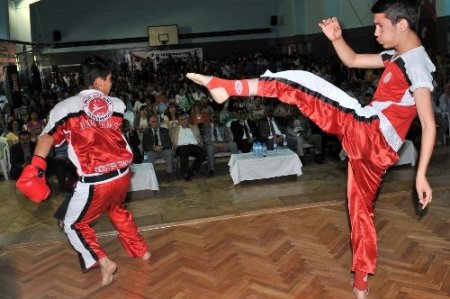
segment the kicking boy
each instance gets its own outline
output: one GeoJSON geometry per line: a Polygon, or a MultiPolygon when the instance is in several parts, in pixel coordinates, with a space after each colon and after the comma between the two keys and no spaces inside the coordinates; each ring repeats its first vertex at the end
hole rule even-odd
{"type": "Polygon", "coordinates": [[[368,291],[367,276],[375,272],[377,252],[377,246],[374,222],[374,202],[384,174],[399,158],[397,152],[404,141],[412,121],[418,115],[422,128],[421,152],[416,177],[416,190],[423,209],[432,201],[432,191],[426,177],[426,173],[434,145],[436,128],[431,100],[431,93],[433,89],[432,74],[436,69],[422,45],[414,29],[417,17],[417,6],[413,0],[378,0],[373,6],[376,39],[386,50],[378,54],[356,54],[343,39],[341,28],[336,18],[325,19],[319,25],[326,36],[332,43],[339,57],[346,66],[354,68],[385,68],[375,93],[369,105],[362,107],[357,100],[335,86],[311,73],[303,71],[286,71],[275,73],[268,71],[258,79],[240,80],[228,80],[191,73],[187,74],[188,78],[199,84],[207,87],[216,101],[222,103],[231,96],[250,96],[275,97],[283,102],[297,106],[302,112],[326,132],[337,135],[349,157],[347,193],[349,214],[351,225],[351,239],[353,255],[354,291],[358,298],[366,298],[368,291]]]}

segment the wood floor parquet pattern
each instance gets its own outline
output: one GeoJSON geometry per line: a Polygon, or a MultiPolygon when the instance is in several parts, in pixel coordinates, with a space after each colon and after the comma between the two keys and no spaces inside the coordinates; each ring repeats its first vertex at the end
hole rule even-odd
{"type": "MultiPolygon", "coordinates": [[[[272,213],[205,222],[192,225],[184,225],[142,232],[150,244],[153,256],[150,263],[127,257],[116,236],[101,237],[100,242],[119,266],[113,282],[109,287],[100,288],[100,271],[96,269],[84,274],[80,272],[76,256],[67,242],[56,242],[30,246],[13,246],[3,247],[0,253],[0,298],[282,298],[327,299],[352,298],[349,269],[351,262],[348,221],[344,203],[333,203],[272,213]]],[[[377,274],[370,278],[371,298],[396,298],[439,299],[450,298],[450,253],[449,218],[450,212],[449,191],[435,192],[433,205],[422,218],[418,217],[407,195],[384,198],[377,203],[376,221],[379,243],[379,260],[377,274]]]]}

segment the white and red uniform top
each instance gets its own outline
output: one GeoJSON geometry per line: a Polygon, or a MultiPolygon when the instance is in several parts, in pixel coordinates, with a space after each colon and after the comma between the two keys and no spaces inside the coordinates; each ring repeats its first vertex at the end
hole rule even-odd
{"type": "Polygon", "coordinates": [[[48,122],[43,133],[46,133],[53,137],[56,147],[66,141],[68,142],[68,155],[73,164],[77,167],[78,174],[81,176],[88,176],[101,174],[124,168],[131,164],[133,159],[132,152],[121,131],[123,116],[125,109],[125,105],[120,99],[107,96],[97,90],[92,89],[82,91],[77,95],[69,98],[57,104],[50,112],[48,122]]]}
{"type": "Polygon", "coordinates": [[[390,147],[397,152],[403,143],[411,123],[417,114],[413,92],[419,88],[427,88],[433,90],[433,81],[432,74],[436,69],[423,47],[420,46],[395,57],[395,50],[389,50],[380,53],[385,66],[384,71],[379,81],[377,89],[372,100],[369,105],[363,106],[355,99],[327,81],[306,71],[291,70],[274,73],[267,71],[261,76],[257,95],[267,97],[278,97],[281,101],[299,106],[303,113],[317,123],[322,123],[318,126],[329,132],[336,131],[331,121],[321,122],[320,118],[327,115],[316,108],[321,106],[309,102],[309,100],[317,100],[337,108],[347,114],[353,114],[358,121],[370,122],[379,119],[379,128],[390,147]],[[278,86],[271,81],[280,82],[278,86]],[[285,86],[290,86],[291,91],[285,86]]]}
{"type": "Polygon", "coordinates": [[[385,136],[394,149],[398,147],[398,138],[403,142],[408,131],[411,123],[417,114],[413,92],[418,88],[427,88],[433,91],[433,81],[432,74],[436,69],[425,50],[423,46],[421,46],[395,57],[395,50],[390,50],[382,52],[381,54],[385,67],[384,71],[379,80],[378,86],[369,105],[373,107],[382,113],[393,127],[398,136],[385,136]]]}

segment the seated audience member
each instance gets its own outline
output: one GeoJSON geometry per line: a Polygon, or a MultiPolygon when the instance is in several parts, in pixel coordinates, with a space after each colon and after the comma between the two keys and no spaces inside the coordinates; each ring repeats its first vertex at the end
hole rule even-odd
{"type": "Polygon", "coordinates": [[[256,121],[264,117],[265,117],[265,113],[266,107],[263,103],[261,97],[255,97],[254,102],[254,104],[251,110],[251,118],[255,121],[256,121]]]}
{"type": "Polygon", "coordinates": [[[142,163],[142,154],[140,149],[139,148],[141,142],[138,134],[137,131],[132,129],[131,126],[130,122],[126,119],[124,119],[122,125],[122,131],[124,136],[132,151],[133,155],[133,163],[138,164],[142,163]]]}
{"type": "Polygon", "coordinates": [[[197,125],[189,125],[188,114],[181,114],[179,117],[179,126],[171,130],[170,133],[172,143],[175,153],[180,159],[180,164],[181,172],[185,180],[188,181],[192,179],[194,172],[199,170],[202,163],[205,159],[206,153],[203,147],[203,143],[200,131],[197,125]],[[193,163],[189,168],[189,156],[196,157],[193,163]]]}
{"type": "Polygon", "coordinates": [[[8,129],[8,124],[10,123],[11,119],[14,119],[14,115],[12,111],[11,107],[9,104],[5,104],[3,108],[1,109],[0,110],[0,114],[1,120],[0,118],[0,123],[2,126],[4,131],[7,131],[8,129]]]}
{"type": "Polygon", "coordinates": [[[239,109],[237,114],[238,120],[233,121],[230,126],[230,129],[233,136],[233,141],[237,143],[238,148],[242,153],[246,153],[251,151],[253,143],[256,139],[258,135],[257,130],[256,124],[248,119],[248,114],[246,109],[242,108],[239,109]]]}
{"type": "Polygon", "coordinates": [[[148,128],[148,124],[149,108],[145,105],[141,105],[140,108],[139,112],[136,116],[134,120],[133,129],[137,131],[138,133],[142,133],[144,130],[148,128]]]}
{"type": "Polygon", "coordinates": [[[45,126],[45,122],[42,120],[38,118],[38,114],[35,110],[30,112],[29,120],[26,124],[26,130],[30,132],[31,140],[32,141],[36,142],[38,137],[41,133],[45,126]]]}
{"type": "Polygon", "coordinates": [[[211,121],[210,116],[202,111],[199,102],[196,102],[192,107],[189,118],[189,123],[193,125],[197,125],[201,131],[203,126],[210,123],[211,121]]]}
{"type": "Polygon", "coordinates": [[[223,105],[223,107],[221,111],[219,112],[219,116],[220,122],[225,124],[228,127],[230,127],[232,122],[238,119],[237,116],[237,109],[236,111],[232,109],[233,105],[229,103],[233,103],[236,101],[226,101],[223,105]]]}
{"type": "Polygon", "coordinates": [[[274,117],[284,118],[289,116],[291,112],[291,108],[289,104],[280,102],[278,103],[277,103],[273,110],[273,113],[274,117]]]}
{"type": "Polygon", "coordinates": [[[199,99],[199,103],[200,111],[204,114],[208,115],[211,119],[214,113],[214,109],[210,104],[208,97],[205,95],[201,95],[199,99]]]}
{"type": "Polygon", "coordinates": [[[140,90],[138,94],[138,98],[135,102],[133,107],[135,115],[138,115],[141,110],[141,106],[145,105],[145,102],[144,93],[141,91],[140,90]]]}
{"type": "Polygon", "coordinates": [[[78,178],[76,167],[73,165],[68,156],[68,145],[66,141],[62,145],[53,148],[53,170],[58,182],[59,191],[63,193],[66,192],[72,192],[75,184],[78,178]]]}
{"type": "Polygon", "coordinates": [[[149,128],[144,131],[142,145],[144,153],[148,155],[150,161],[155,167],[155,160],[161,158],[165,160],[166,166],[166,173],[168,181],[172,180],[173,170],[173,156],[172,145],[168,129],[160,126],[159,119],[158,115],[152,115],[149,119],[149,128]]]}
{"type": "Polygon", "coordinates": [[[274,110],[272,106],[267,106],[265,112],[265,116],[258,121],[257,125],[259,133],[259,137],[261,141],[266,143],[267,147],[269,150],[273,149],[273,144],[282,145],[284,138],[285,138],[280,129],[280,127],[274,117],[274,110]]]}
{"type": "Polygon", "coordinates": [[[288,124],[286,132],[287,140],[288,147],[297,153],[301,159],[303,165],[305,161],[303,160],[304,150],[304,144],[307,143],[312,144],[314,148],[314,158],[315,162],[321,164],[324,158],[322,151],[322,136],[319,134],[313,134],[311,129],[310,120],[301,114],[301,112],[296,108],[293,112],[293,116],[288,119],[288,124]]]}
{"type": "Polygon", "coordinates": [[[134,110],[129,110],[127,107],[124,113],[124,119],[128,120],[130,124],[133,124],[134,123],[135,115],[133,111],[134,110]]]}
{"type": "Polygon", "coordinates": [[[161,126],[166,128],[170,130],[171,129],[178,126],[178,109],[176,103],[170,102],[167,111],[164,113],[162,122],[161,126]]]}
{"type": "Polygon", "coordinates": [[[228,128],[224,125],[219,122],[219,118],[218,114],[214,114],[211,123],[204,126],[202,132],[203,139],[206,147],[207,156],[208,174],[209,176],[213,176],[215,173],[215,154],[218,152],[230,152],[233,154],[239,153],[238,152],[237,144],[233,141],[231,139],[228,128]]]}
{"type": "Polygon", "coordinates": [[[18,120],[16,119],[12,119],[8,124],[7,132],[5,136],[7,142],[9,147],[11,147],[19,142],[19,133],[21,129],[21,126],[18,120]]]}
{"type": "Polygon", "coordinates": [[[435,118],[435,122],[437,127],[436,132],[436,139],[435,146],[438,147],[442,145],[443,145],[444,137],[447,132],[449,129],[449,123],[444,113],[441,112],[441,111],[436,105],[434,101],[432,101],[432,104],[434,112],[435,118]]]}
{"type": "Polygon", "coordinates": [[[443,90],[444,91],[441,95],[438,100],[438,107],[441,113],[450,113],[450,82],[444,85],[443,90]]]}
{"type": "Polygon", "coordinates": [[[36,142],[31,142],[31,137],[28,131],[23,130],[18,133],[19,142],[13,145],[10,149],[10,159],[11,165],[10,176],[12,180],[17,180],[20,176],[23,170],[27,163],[30,163],[36,146],[36,142]]]}
{"type": "Polygon", "coordinates": [[[178,106],[179,106],[185,111],[186,111],[190,110],[194,100],[189,97],[186,93],[184,88],[181,88],[175,97],[175,100],[178,106]]]}
{"type": "Polygon", "coordinates": [[[205,93],[203,92],[199,86],[188,85],[189,93],[193,100],[196,101],[201,101],[199,100],[203,97],[206,97],[205,93]]]}
{"type": "Polygon", "coordinates": [[[155,97],[155,109],[156,114],[160,115],[164,114],[168,107],[168,104],[169,102],[167,98],[166,91],[164,88],[161,88],[155,97]]]}

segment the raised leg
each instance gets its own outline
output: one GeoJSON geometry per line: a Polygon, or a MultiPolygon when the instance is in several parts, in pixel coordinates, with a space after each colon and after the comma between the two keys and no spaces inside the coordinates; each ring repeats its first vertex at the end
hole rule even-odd
{"type": "Polygon", "coordinates": [[[196,83],[203,86],[207,87],[215,101],[220,104],[224,102],[231,96],[252,96],[257,94],[258,83],[258,79],[234,80],[228,80],[215,77],[209,76],[193,73],[187,73],[186,77],[196,83]]]}

